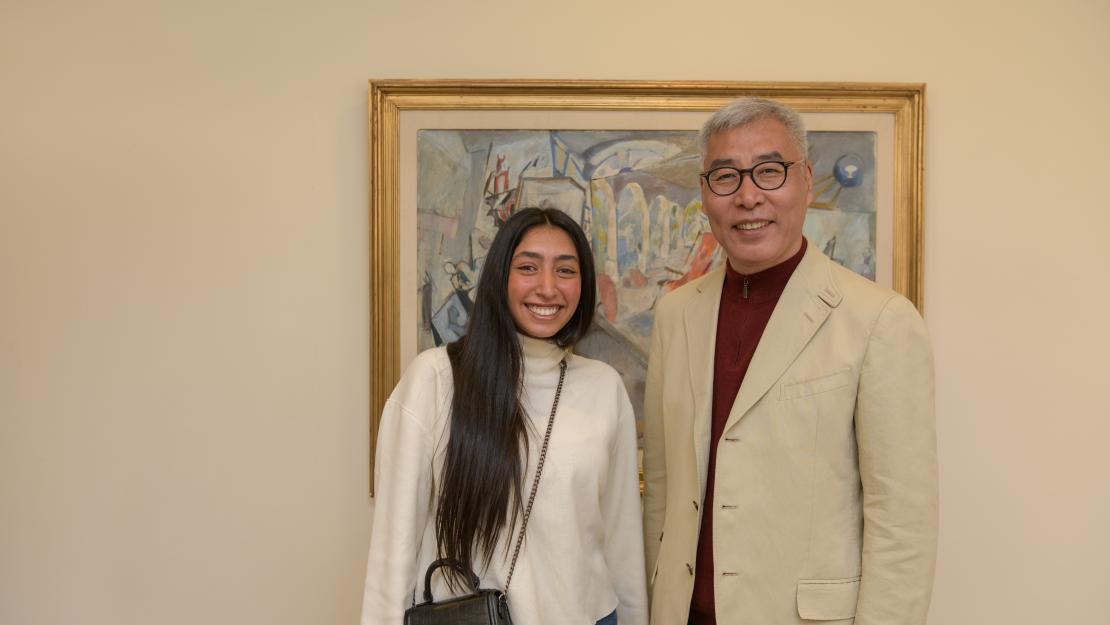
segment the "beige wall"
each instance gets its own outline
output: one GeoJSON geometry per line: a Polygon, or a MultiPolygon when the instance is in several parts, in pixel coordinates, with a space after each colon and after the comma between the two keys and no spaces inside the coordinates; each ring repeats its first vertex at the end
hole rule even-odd
{"type": "Polygon", "coordinates": [[[1110,358],[1107,181],[1110,129],[1110,6],[1103,0],[1012,2],[919,1],[630,3],[358,2],[165,2],[4,0],[0,5],[0,624],[351,624],[357,617],[367,541],[367,281],[366,79],[373,77],[426,77],[895,81],[928,82],[926,277],[927,316],[937,353],[944,529],[931,623],[1104,624],[1110,611],[1110,358]]]}

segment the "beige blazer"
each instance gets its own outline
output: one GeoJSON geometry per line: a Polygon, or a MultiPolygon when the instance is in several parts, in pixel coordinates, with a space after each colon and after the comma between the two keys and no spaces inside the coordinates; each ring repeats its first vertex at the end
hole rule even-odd
{"type": "Polygon", "coordinates": [[[714,584],[718,624],[727,625],[791,625],[817,622],[860,625],[925,623],[933,580],[938,521],[933,364],[925,325],[908,300],[843,268],[809,245],[770,319],[733,406],[717,450],[714,510],[702,510],[709,448],[715,333],[724,276],[723,267],[665,296],[658,305],[646,386],[644,462],[644,530],[652,625],[685,625],[688,617],[701,513],[713,514],[714,584]]]}

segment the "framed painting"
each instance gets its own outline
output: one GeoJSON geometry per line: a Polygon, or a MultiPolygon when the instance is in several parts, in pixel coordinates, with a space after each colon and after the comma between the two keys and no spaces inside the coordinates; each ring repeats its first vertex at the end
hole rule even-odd
{"type": "Polygon", "coordinates": [[[575,350],[608,362],[620,371],[639,415],[655,303],[667,292],[709,271],[723,259],[702,212],[698,174],[702,166],[695,135],[706,118],[729,100],[745,95],[776,98],[801,112],[807,124],[815,197],[807,212],[804,232],[810,243],[847,268],[898,291],[922,307],[923,130],[924,84],[694,82],[385,80],[369,83],[371,339],[370,422],[371,485],[378,420],[384,403],[403,370],[419,351],[456,340],[464,331],[485,251],[501,223],[516,209],[531,206],[559,208],[580,222],[592,245],[599,289],[595,328],[575,350]]]}

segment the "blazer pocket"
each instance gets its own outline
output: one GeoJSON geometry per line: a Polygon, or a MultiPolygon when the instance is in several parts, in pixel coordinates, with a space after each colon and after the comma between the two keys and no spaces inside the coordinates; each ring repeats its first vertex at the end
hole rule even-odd
{"type": "Polygon", "coordinates": [[[846,368],[834,373],[802,381],[782,384],[780,392],[780,400],[789,400],[818,394],[838,389],[849,385],[853,381],[851,368],[846,368]]]}
{"type": "Polygon", "coordinates": [[[797,591],[797,608],[800,619],[820,621],[847,619],[855,616],[859,591],[860,577],[853,578],[818,580],[799,580],[797,591]]]}

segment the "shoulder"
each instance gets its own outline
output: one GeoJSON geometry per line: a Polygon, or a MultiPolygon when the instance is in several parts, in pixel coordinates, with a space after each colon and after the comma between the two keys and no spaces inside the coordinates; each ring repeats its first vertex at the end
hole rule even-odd
{"type": "Polygon", "coordinates": [[[589,419],[581,423],[597,433],[599,427],[609,436],[613,436],[620,432],[632,432],[633,445],[635,437],[635,414],[623,380],[620,373],[612,366],[604,362],[571,353],[568,359],[568,376],[564,390],[568,404],[576,406],[589,419]]]}
{"type": "Polygon", "coordinates": [[[446,347],[441,346],[425,350],[416,356],[406,369],[403,378],[412,376],[421,377],[437,377],[445,375],[450,379],[451,366],[446,347]]]}
{"type": "Polygon", "coordinates": [[[656,306],[655,320],[667,320],[679,314],[693,298],[710,289],[719,289],[723,283],[724,266],[722,265],[702,276],[677,288],[661,297],[656,306]]]}
{"type": "Polygon", "coordinates": [[[591,397],[593,401],[629,402],[627,392],[622,378],[619,372],[609,364],[602,361],[589,358],[572,352],[568,359],[568,381],[571,374],[577,380],[576,389],[581,389],[581,394],[591,397]]]}
{"type": "Polygon", "coordinates": [[[806,255],[809,266],[805,271],[811,282],[810,287],[817,291],[817,295],[835,307],[842,314],[847,314],[875,319],[885,311],[892,310],[900,314],[908,314],[917,315],[916,310],[906,298],[890,288],[878,284],[838,264],[816,250],[806,255]]]}
{"type": "Polygon", "coordinates": [[[422,404],[443,393],[450,392],[452,384],[451,364],[445,347],[437,347],[420,352],[406,368],[388,400],[410,409],[415,404],[422,404]]]}
{"type": "Polygon", "coordinates": [[[869,335],[886,330],[897,335],[908,331],[925,333],[923,318],[915,306],[906,297],[891,289],[877,284],[836,263],[826,259],[831,281],[842,298],[837,307],[838,313],[856,319],[856,327],[866,331],[869,335]]]}
{"type": "Polygon", "coordinates": [[[577,353],[571,353],[568,358],[569,370],[583,377],[602,383],[621,383],[621,376],[612,366],[605,362],[583,356],[577,353]]]}

